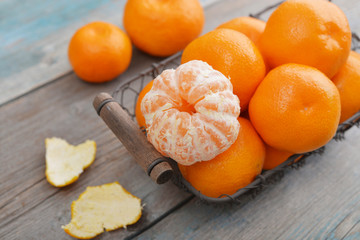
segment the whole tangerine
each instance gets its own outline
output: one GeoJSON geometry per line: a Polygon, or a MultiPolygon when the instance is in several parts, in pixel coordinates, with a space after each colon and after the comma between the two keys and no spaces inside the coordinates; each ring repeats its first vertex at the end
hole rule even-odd
{"type": "Polygon", "coordinates": [[[261,173],[265,155],[265,148],[262,141],[251,124],[249,120],[240,117],[238,120],[240,124],[240,128],[237,140],[235,142],[229,149],[209,161],[199,162],[189,166],[178,164],[181,174],[192,186],[203,194],[207,196],[215,198],[219,197],[223,194],[231,195],[241,188],[245,187],[253,181],[257,175],[261,173]]]}
{"type": "Polygon", "coordinates": [[[332,80],[338,89],[340,94],[341,104],[341,113],[340,122],[342,123],[353,115],[360,110],[360,54],[356,52],[352,51],[349,56],[346,63],[342,66],[338,73],[332,78],[332,80]]]}
{"type": "Polygon", "coordinates": [[[345,62],[349,54],[351,45],[351,32],[347,18],[340,8],[328,1],[324,0],[287,0],[280,5],[271,15],[268,20],[264,31],[260,38],[260,49],[269,67],[272,68],[288,63],[295,63],[307,65],[314,67],[321,71],[331,79],[345,62]]]}
{"type": "Polygon", "coordinates": [[[157,0],[128,0],[125,6],[123,21],[126,30],[135,46],[141,50],[151,55],[163,57],[171,55],[179,51],[184,49],[186,45],[194,39],[201,33],[204,23],[204,15],[202,7],[198,0],[173,0],[169,1],[157,0]]]}
{"type": "Polygon", "coordinates": [[[234,93],[240,98],[240,106],[242,111],[246,109],[251,98],[257,87],[264,78],[266,71],[265,63],[259,51],[253,42],[243,34],[237,31],[230,29],[216,29],[192,41],[184,50],[181,61],[183,63],[193,60],[201,60],[206,62],[214,68],[222,73],[227,77],[229,77],[232,84],[234,93]]]}
{"type": "Polygon", "coordinates": [[[251,121],[259,134],[267,144],[277,149],[295,153],[302,153],[314,150],[324,145],[331,140],[336,132],[340,117],[340,95],[334,83],[321,72],[313,67],[297,64],[285,64],[274,69],[268,73],[257,89],[249,105],[249,113],[251,121]]]}
{"type": "Polygon", "coordinates": [[[113,79],[126,70],[130,64],[132,53],[132,48],[130,40],[126,34],[118,27],[112,24],[104,22],[92,22],[82,27],[75,33],[70,42],[68,49],[68,57],[75,73],[82,79],[87,82],[98,83],[109,81],[113,79]]]}

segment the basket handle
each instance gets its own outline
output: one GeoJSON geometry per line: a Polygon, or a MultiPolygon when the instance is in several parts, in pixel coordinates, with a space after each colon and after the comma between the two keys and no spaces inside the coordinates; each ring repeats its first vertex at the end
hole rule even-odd
{"type": "Polygon", "coordinates": [[[173,170],[166,158],[159,153],[147,140],[144,134],[137,125],[115,100],[107,93],[100,93],[94,98],[93,105],[98,114],[136,160],[136,161],[144,170],[150,176],[152,180],[158,184],[162,184],[168,181],[173,176],[173,170]]]}

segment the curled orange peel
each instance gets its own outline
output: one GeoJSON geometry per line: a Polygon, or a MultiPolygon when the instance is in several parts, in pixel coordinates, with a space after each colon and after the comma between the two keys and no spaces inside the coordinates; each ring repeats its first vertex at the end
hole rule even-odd
{"type": "Polygon", "coordinates": [[[91,165],[95,159],[96,153],[96,142],[88,140],[81,144],[74,146],[68,143],[64,140],[59,138],[48,138],[45,140],[46,152],[46,167],[45,174],[48,182],[56,187],[63,187],[68,185],[76,181],[79,177],[83,170],[91,165]]]}
{"type": "Polygon", "coordinates": [[[62,227],[66,233],[73,237],[81,239],[90,239],[100,234],[105,231],[110,231],[136,223],[140,219],[142,211],[141,200],[131,194],[117,182],[91,187],[87,187],[86,191],[81,194],[78,199],[71,204],[71,212],[72,218],[69,224],[62,227]]]}

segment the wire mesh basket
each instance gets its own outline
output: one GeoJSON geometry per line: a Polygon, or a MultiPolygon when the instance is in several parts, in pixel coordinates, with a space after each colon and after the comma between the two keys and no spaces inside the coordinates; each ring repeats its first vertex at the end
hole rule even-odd
{"type": "MultiPolygon", "coordinates": [[[[303,165],[307,157],[316,154],[320,154],[324,152],[326,146],[324,146],[314,151],[302,154],[296,154],[291,156],[284,162],[271,170],[263,170],[261,174],[256,177],[252,183],[245,187],[240,189],[235,193],[231,195],[222,195],[217,198],[208,197],[202,194],[183,178],[177,166],[176,162],[171,159],[167,159],[175,171],[175,174],[172,179],[177,186],[195,195],[201,200],[211,203],[240,203],[245,201],[250,197],[254,196],[269,184],[279,181],[283,177],[285,169],[293,168],[297,169],[303,165]]],[[[158,63],[153,63],[152,66],[130,79],[125,83],[118,86],[113,93],[112,96],[114,98],[133,120],[135,120],[135,110],[136,104],[139,94],[146,84],[158,76],[163,70],[177,67],[180,65],[181,53],[178,53],[158,63]]],[[[360,126],[360,111],[345,122],[339,125],[334,139],[337,141],[344,139],[344,133],[355,125],[360,126]]],[[[278,3],[267,7],[255,14],[249,14],[249,16],[261,19],[264,15],[268,14],[276,7],[282,3],[278,3]]],[[[356,50],[360,48],[360,39],[357,34],[353,33],[352,36],[352,50],[356,50]]]]}

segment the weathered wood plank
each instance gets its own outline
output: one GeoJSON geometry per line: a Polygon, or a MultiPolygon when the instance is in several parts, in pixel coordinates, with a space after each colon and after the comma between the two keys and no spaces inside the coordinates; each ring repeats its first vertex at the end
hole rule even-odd
{"type": "Polygon", "coordinates": [[[356,239],[360,239],[360,225],[359,227],[360,221],[360,207],[356,208],[358,209],[351,209],[354,211],[350,212],[344,219],[343,218],[333,231],[326,236],[329,239],[352,239],[350,238],[356,239]]]}
{"type": "Polygon", "coordinates": [[[346,140],[340,143],[330,142],[324,155],[311,157],[303,168],[297,171],[293,170],[287,173],[281,182],[269,187],[252,201],[242,206],[216,206],[200,204],[194,200],[141,235],[138,239],[148,239],[152,236],[157,236],[157,239],[266,239],[300,239],[327,239],[325,238],[342,239],[349,231],[349,236],[355,236],[360,232],[352,226],[359,223],[360,195],[360,167],[359,163],[360,129],[352,129],[347,135],[346,140]],[[171,229],[171,231],[164,231],[164,229],[171,229]]]}
{"type": "MultiPolygon", "coordinates": [[[[57,78],[71,71],[67,58],[67,49],[69,40],[76,30],[85,24],[94,21],[107,21],[120,26],[123,30],[122,23],[123,10],[126,0],[113,1],[109,0],[103,0],[99,1],[95,0],[90,1],[86,0],[73,1],[69,0],[57,1],[43,1],[39,0],[21,1],[6,0],[0,2],[0,87],[1,91],[0,100],[0,105],[5,102],[57,78]]],[[[204,7],[218,0],[201,0],[204,7]]]]}
{"type": "Polygon", "coordinates": [[[344,238],[341,239],[346,240],[355,240],[360,239],[360,219],[355,226],[351,229],[350,230],[346,235],[344,238]]]}
{"type": "MultiPolygon", "coordinates": [[[[23,238],[42,239],[50,233],[56,239],[66,239],[67,235],[61,230],[61,225],[66,224],[70,219],[70,205],[87,186],[102,184],[108,182],[118,181],[131,192],[141,198],[146,205],[142,222],[131,230],[136,231],[144,227],[172,207],[185,199],[189,195],[173,187],[171,183],[164,186],[157,186],[151,180],[135,162],[124,148],[96,114],[92,106],[92,100],[96,93],[102,91],[111,91],[118,82],[101,85],[91,85],[77,79],[73,73],[25,97],[4,106],[0,109],[1,132],[0,173],[0,223],[0,238],[10,239],[15,238],[23,238]],[[94,163],[80,178],[74,185],[61,189],[55,188],[48,184],[44,176],[45,167],[44,162],[44,138],[53,136],[62,137],[74,144],[78,144],[86,139],[94,139],[98,145],[98,153],[94,163]],[[35,226],[43,226],[35,232],[31,229],[35,226]]],[[[121,230],[109,236],[123,237],[133,232],[121,230]]],[[[150,65],[150,60],[146,61],[138,56],[139,61],[138,68],[150,65]]],[[[133,67],[129,74],[135,74],[137,68],[133,67]]],[[[125,78],[130,76],[125,74],[125,78]]]]}

